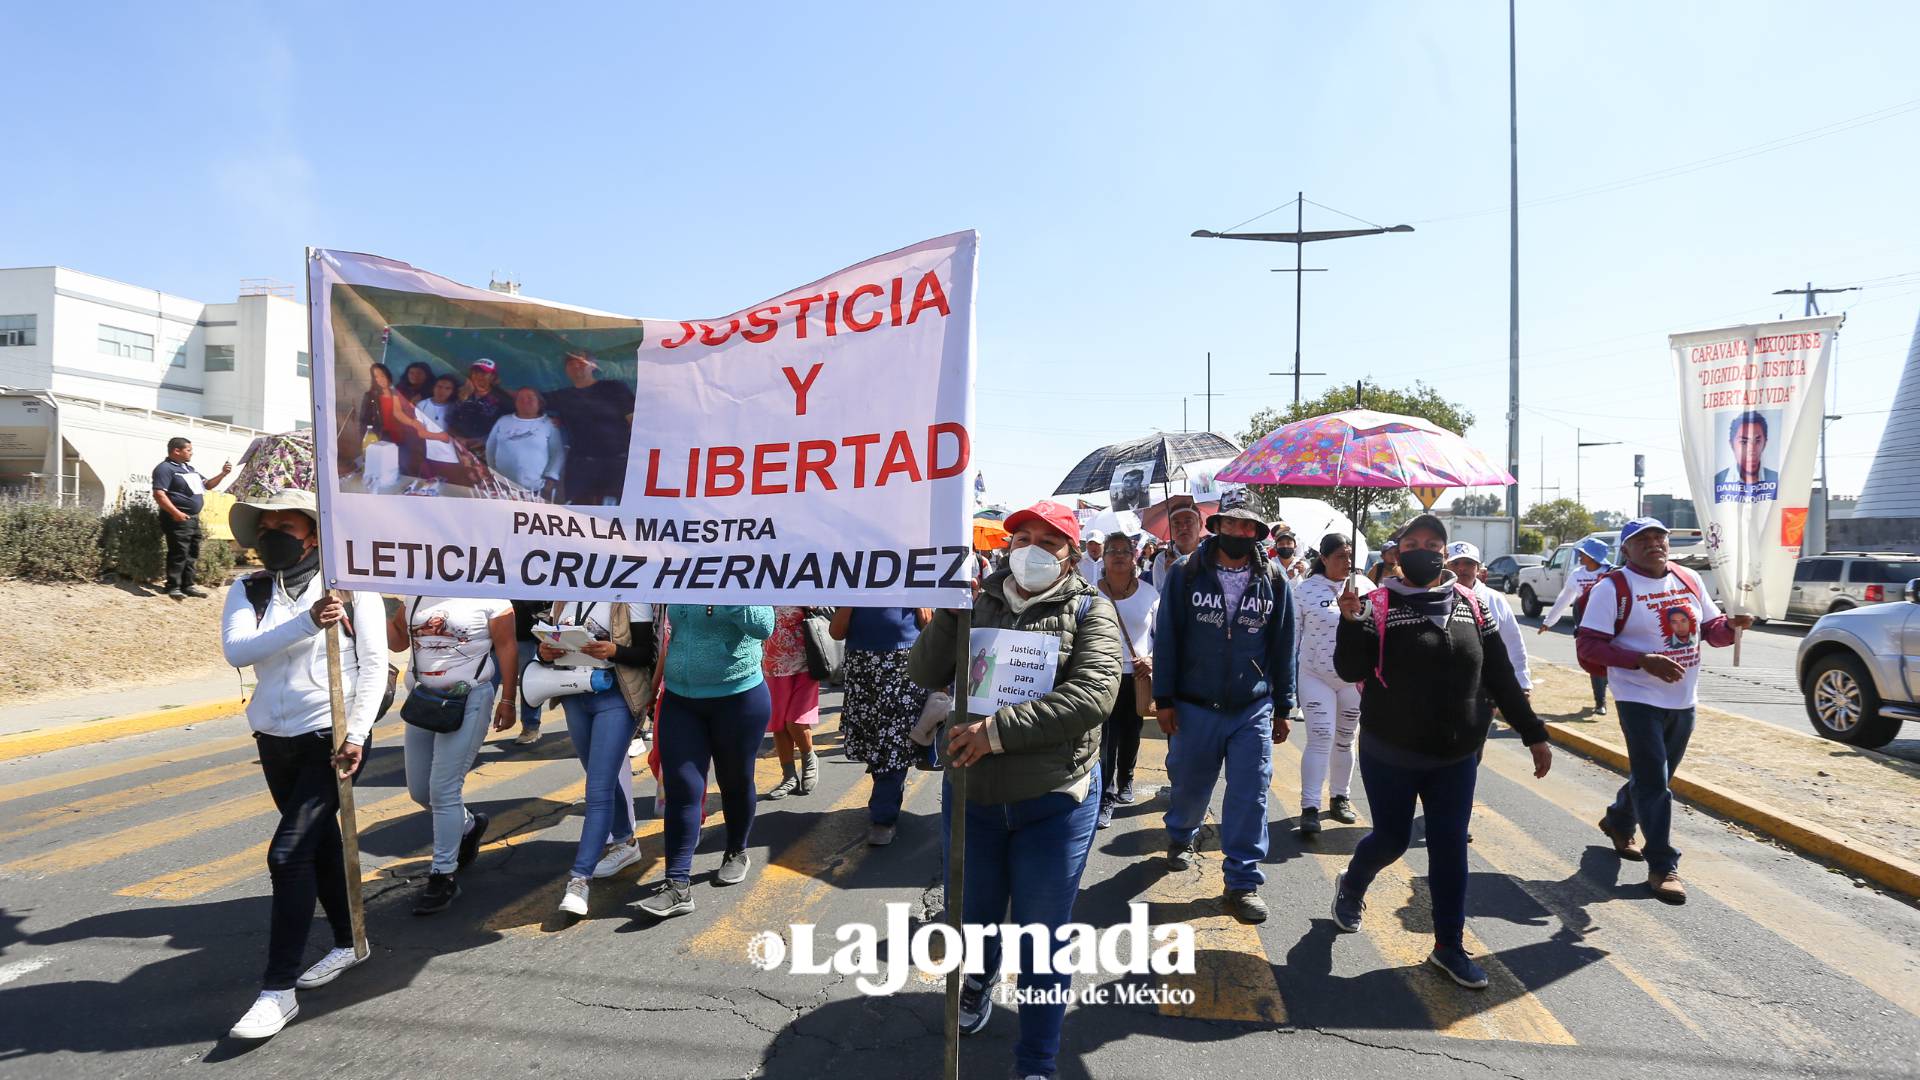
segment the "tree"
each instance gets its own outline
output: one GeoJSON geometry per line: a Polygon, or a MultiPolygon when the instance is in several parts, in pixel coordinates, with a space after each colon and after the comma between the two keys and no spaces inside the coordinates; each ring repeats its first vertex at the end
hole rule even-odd
{"type": "Polygon", "coordinates": [[[1593,513],[1593,519],[1597,529],[1608,530],[1616,530],[1622,527],[1629,520],[1624,513],[1613,510],[1601,510],[1593,513]]]}
{"type": "MultiPolygon", "coordinates": [[[[1371,535],[1377,530],[1369,528],[1369,521],[1376,513],[1395,523],[1405,515],[1411,501],[1404,489],[1362,488],[1335,488],[1291,485],[1248,485],[1253,504],[1270,520],[1277,517],[1276,499],[1287,497],[1321,499],[1352,515],[1357,501],[1358,515],[1355,525],[1371,535]]],[[[1393,390],[1366,383],[1358,407],[1425,418],[1455,433],[1463,433],[1473,424],[1473,414],[1462,406],[1441,397],[1436,389],[1417,380],[1411,390],[1393,390]]],[[[1279,427],[1303,419],[1356,408],[1356,393],[1353,387],[1335,387],[1317,397],[1282,409],[1268,408],[1254,412],[1240,438],[1243,445],[1250,445],[1279,427]]]]}
{"type": "Polygon", "coordinates": [[[1586,508],[1571,498],[1561,498],[1546,503],[1534,505],[1523,517],[1526,522],[1553,539],[1556,544],[1569,542],[1596,531],[1594,519],[1586,508]]]}
{"type": "Polygon", "coordinates": [[[1471,494],[1456,497],[1452,504],[1452,513],[1458,516],[1499,516],[1502,512],[1505,500],[1497,494],[1471,494]]]}

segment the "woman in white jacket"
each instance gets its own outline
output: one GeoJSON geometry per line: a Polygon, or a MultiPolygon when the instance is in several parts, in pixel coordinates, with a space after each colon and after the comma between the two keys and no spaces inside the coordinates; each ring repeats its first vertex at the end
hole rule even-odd
{"type": "MultiPolygon", "coordinates": [[[[1579,541],[1574,550],[1575,567],[1567,576],[1563,587],[1540,624],[1537,633],[1545,633],[1600,579],[1614,568],[1606,561],[1609,551],[1605,542],[1595,537],[1589,537],[1579,541]]],[[[1607,715],[1606,697],[1608,681],[1604,675],[1589,675],[1596,715],[1607,715]]]]}
{"type": "Polygon", "coordinates": [[[1308,736],[1302,762],[1302,810],[1297,828],[1303,837],[1319,833],[1323,794],[1330,792],[1329,815],[1345,825],[1357,822],[1349,797],[1353,765],[1353,745],[1359,721],[1360,688],[1335,674],[1333,658],[1336,635],[1341,616],[1337,597],[1350,586],[1363,595],[1372,589],[1367,579],[1353,573],[1353,545],[1345,534],[1329,533],[1321,539],[1312,573],[1292,589],[1299,643],[1298,691],[1308,736]]]}
{"type": "Polygon", "coordinates": [[[257,1000],[229,1034],[240,1039],[269,1038],[297,1015],[296,990],[323,986],[363,959],[355,953],[341,836],[336,815],[340,803],[336,777],[354,776],[360,770],[385,688],[387,649],[381,630],[383,606],[378,593],[332,595],[319,575],[318,509],[313,493],[289,489],[262,500],[235,504],[228,515],[234,540],[257,550],[266,569],[231,585],[223,614],[222,647],[229,665],[254,668],[257,686],[246,708],[264,778],[280,816],[266,854],[272,889],[267,965],[257,1000]],[[338,749],[333,744],[326,639],[329,626],[341,627],[341,693],[346,706],[346,734],[338,749]],[[301,968],[317,899],[332,931],[333,948],[312,967],[301,968]]]}

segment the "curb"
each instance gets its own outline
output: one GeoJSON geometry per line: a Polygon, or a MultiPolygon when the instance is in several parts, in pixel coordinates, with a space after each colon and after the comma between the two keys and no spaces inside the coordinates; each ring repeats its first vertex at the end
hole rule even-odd
{"type": "Polygon", "coordinates": [[[107,741],[164,729],[183,727],[209,720],[237,715],[244,711],[247,699],[237,696],[192,703],[180,706],[68,724],[50,728],[0,735],[0,762],[44,754],[81,745],[107,741]]]}
{"type": "MultiPolygon", "coordinates": [[[[1908,898],[1920,900],[1920,865],[1773,807],[1709,783],[1675,776],[1670,783],[1673,793],[1716,814],[1784,842],[1806,854],[1859,875],[1908,898]]],[[[1618,746],[1550,722],[1547,727],[1551,741],[1622,772],[1628,771],[1628,755],[1618,746]]]]}

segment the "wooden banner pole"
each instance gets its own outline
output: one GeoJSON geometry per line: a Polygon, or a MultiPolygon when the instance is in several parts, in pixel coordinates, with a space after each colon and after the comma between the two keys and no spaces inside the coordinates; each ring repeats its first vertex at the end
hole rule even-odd
{"type": "MultiPolygon", "coordinates": [[[[946,922],[955,930],[955,941],[964,941],[963,920],[965,824],[967,769],[956,767],[943,745],[947,786],[943,796],[947,801],[949,816],[948,857],[946,861],[946,922]]],[[[945,1061],[942,1076],[949,1080],[959,1080],[959,1011],[964,965],[956,965],[947,977],[945,1010],[945,1061]]],[[[972,615],[970,607],[958,615],[955,648],[955,675],[950,722],[969,720],[966,708],[967,697],[970,636],[972,615]]]]}

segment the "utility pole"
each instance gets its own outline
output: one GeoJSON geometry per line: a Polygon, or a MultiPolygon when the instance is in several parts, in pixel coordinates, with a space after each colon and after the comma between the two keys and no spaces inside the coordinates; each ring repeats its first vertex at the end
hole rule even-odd
{"type": "MultiPolygon", "coordinates": [[[[1266,241],[1292,244],[1296,246],[1296,267],[1290,270],[1277,268],[1271,272],[1291,272],[1296,274],[1295,353],[1292,374],[1294,382],[1294,404],[1299,405],[1301,398],[1301,379],[1305,375],[1326,373],[1304,372],[1301,365],[1301,333],[1302,275],[1307,272],[1324,272],[1324,268],[1304,268],[1303,251],[1305,243],[1390,233],[1410,233],[1415,231],[1411,225],[1377,226],[1362,229],[1304,231],[1304,192],[1296,194],[1296,230],[1289,233],[1220,232],[1211,230],[1195,230],[1191,237],[1266,241]]],[[[1344,216],[1354,217],[1346,212],[1334,210],[1344,216]]],[[[1283,372],[1271,372],[1275,375],[1288,374],[1283,372]]]]}
{"type": "Polygon", "coordinates": [[[1508,471],[1515,478],[1507,493],[1508,513],[1512,521],[1513,534],[1517,541],[1520,526],[1519,493],[1520,471],[1519,456],[1519,245],[1517,158],[1517,61],[1515,0],[1509,0],[1510,168],[1510,303],[1509,354],[1508,471]]]}
{"type": "Polygon", "coordinates": [[[1815,296],[1856,291],[1860,291],[1860,287],[1828,288],[1816,288],[1808,281],[1803,288],[1776,290],[1772,295],[1802,295],[1805,300],[1804,318],[1822,314],[1815,296]]]}
{"type": "Polygon", "coordinates": [[[1213,395],[1211,389],[1211,354],[1209,350],[1206,354],[1206,430],[1211,433],[1213,429],[1211,421],[1211,401],[1213,395]]]}

